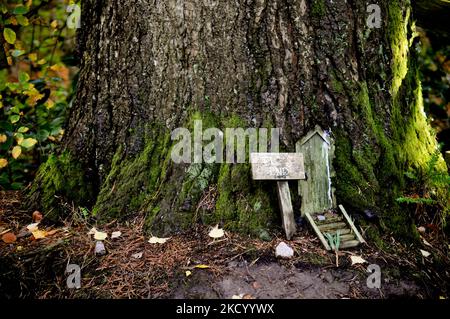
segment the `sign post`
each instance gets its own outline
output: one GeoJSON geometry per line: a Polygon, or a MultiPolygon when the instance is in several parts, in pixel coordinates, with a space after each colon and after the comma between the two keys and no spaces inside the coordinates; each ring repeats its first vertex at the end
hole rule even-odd
{"type": "Polygon", "coordinates": [[[303,154],[299,153],[250,153],[250,161],[252,169],[252,178],[255,180],[272,180],[277,181],[277,191],[282,218],[283,228],[285,231],[287,239],[290,240],[296,231],[294,216],[288,181],[291,180],[300,180],[305,179],[305,172],[304,167],[303,154]]]}

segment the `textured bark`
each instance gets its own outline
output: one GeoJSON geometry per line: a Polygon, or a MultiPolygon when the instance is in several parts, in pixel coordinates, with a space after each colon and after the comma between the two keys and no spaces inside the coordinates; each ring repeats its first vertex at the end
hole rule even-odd
{"type": "MultiPolygon", "coordinates": [[[[92,189],[90,197],[85,199],[99,218],[126,216],[141,210],[147,212],[149,229],[158,233],[168,233],[185,227],[194,221],[223,222],[235,228],[258,232],[270,226],[277,217],[276,196],[272,184],[251,182],[247,165],[175,165],[170,160],[170,131],[176,127],[191,125],[194,118],[202,118],[211,127],[278,127],[282,129],[282,150],[294,152],[296,142],[317,125],[332,132],[336,142],[335,183],[338,202],[355,211],[378,208],[389,223],[402,220],[392,200],[404,188],[403,173],[409,167],[418,168],[426,163],[436,144],[422,113],[420,85],[417,78],[413,45],[409,1],[378,1],[382,9],[382,28],[370,30],[366,25],[366,0],[272,0],[251,0],[219,1],[212,0],[118,1],[88,1],[83,2],[79,47],[82,60],[77,97],[71,110],[65,140],[66,150],[83,168],[86,184],[92,189]],[[205,199],[212,199],[212,208],[204,206],[205,199]]],[[[34,195],[47,192],[50,187],[43,187],[44,171],[35,182],[34,195]]],[[[70,200],[70,193],[62,193],[70,200]]]]}

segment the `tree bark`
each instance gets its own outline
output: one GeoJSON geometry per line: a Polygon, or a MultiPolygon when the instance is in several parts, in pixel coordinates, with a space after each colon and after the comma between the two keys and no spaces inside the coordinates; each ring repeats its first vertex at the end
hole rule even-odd
{"type": "Polygon", "coordinates": [[[378,0],[381,10],[381,28],[370,29],[366,23],[368,17],[366,1],[358,0],[252,0],[218,1],[214,0],[102,1],[87,0],[83,2],[79,47],[82,62],[76,100],[71,108],[64,141],[65,149],[42,166],[31,192],[33,201],[48,211],[62,213],[54,208],[59,200],[89,206],[99,219],[124,217],[137,212],[146,212],[148,229],[159,236],[186,228],[194,222],[214,223],[220,222],[230,229],[237,229],[256,234],[274,225],[279,220],[274,184],[251,181],[248,164],[175,164],[170,160],[171,130],[182,126],[192,128],[193,119],[203,119],[203,127],[277,127],[282,129],[281,150],[295,153],[295,143],[317,125],[332,132],[336,147],[334,184],[338,203],[355,212],[371,209],[379,212],[386,224],[401,235],[410,236],[412,227],[408,214],[395,205],[395,198],[405,189],[404,172],[410,168],[421,169],[436,150],[436,143],[424,116],[416,63],[413,18],[409,1],[378,0]]]}

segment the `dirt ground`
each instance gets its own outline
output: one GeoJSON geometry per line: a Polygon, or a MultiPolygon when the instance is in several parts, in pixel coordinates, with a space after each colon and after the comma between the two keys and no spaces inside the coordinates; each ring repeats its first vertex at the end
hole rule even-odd
{"type": "Polygon", "coordinates": [[[143,232],[143,216],[137,214],[133,219],[122,222],[114,221],[106,225],[97,226],[85,220],[75,207],[72,219],[57,225],[50,223],[44,219],[38,227],[49,234],[44,238],[38,240],[22,231],[32,222],[32,212],[21,209],[21,195],[16,192],[0,192],[0,234],[8,230],[20,238],[10,244],[0,240],[0,298],[201,298],[241,298],[245,299],[278,298],[288,299],[295,298],[447,298],[449,285],[448,244],[432,243],[433,247],[427,245],[405,246],[390,237],[384,239],[389,242],[390,251],[383,251],[371,244],[340,252],[338,268],[335,263],[335,255],[323,249],[318,240],[307,227],[300,228],[293,240],[286,241],[295,251],[294,257],[288,260],[275,258],[274,249],[283,239],[281,231],[271,233],[272,241],[264,241],[226,231],[223,238],[213,239],[208,236],[210,227],[199,225],[186,232],[173,236],[165,244],[152,244],[148,242],[151,237],[143,232]],[[94,256],[95,240],[88,233],[93,226],[109,235],[104,242],[107,252],[105,256],[94,256]],[[81,269],[81,289],[68,289],[66,268],[69,263],[79,265],[81,269]],[[381,288],[371,288],[367,286],[368,264],[378,264],[381,270],[381,288]],[[351,265],[350,256],[361,256],[367,263],[351,265]],[[419,249],[431,252],[430,256],[424,258],[419,249]],[[120,237],[112,239],[111,234],[116,231],[121,231],[120,237]]]}

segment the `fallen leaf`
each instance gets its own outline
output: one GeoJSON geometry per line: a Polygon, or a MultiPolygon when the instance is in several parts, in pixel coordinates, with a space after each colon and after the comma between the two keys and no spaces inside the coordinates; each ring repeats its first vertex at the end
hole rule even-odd
{"type": "Polygon", "coordinates": [[[88,235],[94,235],[97,231],[97,230],[94,226],[88,233],[88,235]]]}
{"type": "Polygon", "coordinates": [[[33,211],[32,218],[33,222],[36,223],[40,222],[43,218],[43,216],[41,212],[37,211],[35,211],[34,213],[33,211]]]}
{"type": "Polygon", "coordinates": [[[11,229],[7,229],[5,230],[1,230],[0,235],[6,234],[7,233],[11,231],[11,229]]]}
{"type": "Polygon", "coordinates": [[[8,243],[6,244],[14,243],[17,239],[13,232],[7,232],[9,233],[5,233],[2,237],[3,242],[8,243]]]}
{"type": "Polygon", "coordinates": [[[427,251],[420,249],[422,256],[426,258],[430,256],[431,254],[427,251]]]}
{"type": "Polygon", "coordinates": [[[188,270],[185,272],[186,277],[188,277],[192,275],[192,272],[188,270]]]}
{"type": "Polygon", "coordinates": [[[138,259],[142,258],[143,254],[143,252],[139,252],[141,253],[136,253],[132,255],[133,258],[138,259]]]}
{"type": "Polygon", "coordinates": [[[120,231],[116,231],[111,234],[111,239],[114,239],[120,237],[122,233],[120,231]]]}
{"type": "Polygon", "coordinates": [[[106,239],[108,237],[107,233],[99,231],[96,231],[94,234],[94,239],[98,241],[102,241],[106,239]]]}
{"type": "Polygon", "coordinates": [[[35,240],[42,239],[46,237],[47,237],[47,232],[44,230],[34,230],[36,231],[32,231],[32,234],[35,240]]]}
{"type": "Polygon", "coordinates": [[[259,284],[259,283],[255,281],[252,285],[255,290],[256,290],[261,288],[261,284],[259,284]]]}
{"type": "Polygon", "coordinates": [[[147,241],[151,244],[163,244],[167,242],[170,238],[162,238],[154,237],[155,236],[151,237],[149,241],[147,241]]]}
{"type": "Polygon", "coordinates": [[[26,227],[28,231],[33,232],[33,231],[37,231],[38,229],[38,227],[39,223],[33,223],[31,224],[26,227]]]}
{"type": "Polygon", "coordinates": [[[17,246],[16,249],[18,251],[22,251],[23,250],[23,246],[17,246]]]}
{"type": "Polygon", "coordinates": [[[197,265],[193,268],[201,269],[205,269],[210,268],[210,266],[202,264],[198,265],[197,265]]]}
{"type": "Polygon", "coordinates": [[[362,258],[363,257],[357,256],[352,256],[350,257],[352,264],[350,265],[361,264],[368,262],[362,258]]]}
{"type": "Polygon", "coordinates": [[[422,238],[424,244],[430,247],[433,247],[429,242],[422,238]]]}
{"type": "Polygon", "coordinates": [[[51,236],[58,232],[60,230],[57,229],[55,229],[47,232],[47,236],[51,236]]]}
{"type": "Polygon", "coordinates": [[[215,238],[220,238],[224,236],[224,230],[219,228],[219,225],[216,225],[209,233],[208,235],[212,238],[217,239],[215,238]]]}

